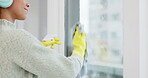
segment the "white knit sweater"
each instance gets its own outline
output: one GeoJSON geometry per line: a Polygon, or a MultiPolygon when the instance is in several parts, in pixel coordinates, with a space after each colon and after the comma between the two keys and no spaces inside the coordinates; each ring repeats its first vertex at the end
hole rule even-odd
{"type": "Polygon", "coordinates": [[[64,56],[54,52],[48,48],[43,46],[41,42],[31,34],[26,31],[22,29],[16,29],[16,27],[15,23],[12,23],[4,19],[0,19],[0,78],[29,78],[29,73],[31,73],[30,76],[31,74],[32,78],[76,78],[76,77],[80,70],[82,66],[82,62],[83,62],[80,56],[74,55],[76,56],[66,57],[64,56]]]}

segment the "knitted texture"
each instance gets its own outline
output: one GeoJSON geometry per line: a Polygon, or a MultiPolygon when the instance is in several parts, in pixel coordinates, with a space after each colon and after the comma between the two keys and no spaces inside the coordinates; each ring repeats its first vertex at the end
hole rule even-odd
{"type": "Polygon", "coordinates": [[[82,66],[83,61],[80,56],[74,55],[70,57],[66,57],[60,54],[57,53],[59,52],[53,52],[50,48],[44,47],[40,41],[31,34],[28,32],[22,29],[16,29],[16,27],[15,23],[12,23],[4,19],[0,19],[0,78],[30,78],[30,73],[32,76],[32,78],[76,78],[76,77],[80,70],[82,66]]]}

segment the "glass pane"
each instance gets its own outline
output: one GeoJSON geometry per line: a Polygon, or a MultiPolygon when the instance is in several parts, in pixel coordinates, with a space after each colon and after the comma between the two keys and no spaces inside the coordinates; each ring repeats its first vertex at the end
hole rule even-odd
{"type": "Polygon", "coordinates": [[[122,13],[123,9],[122,4],[122,0],[80,0],[80,22],[84,24],[86,33],[87,35],[89,49],[88,66],[88,70],[87,75],[83,76],[83,78],[123,78],[123,22],[122,24],[123,19],[123,15],[122,13]]]}

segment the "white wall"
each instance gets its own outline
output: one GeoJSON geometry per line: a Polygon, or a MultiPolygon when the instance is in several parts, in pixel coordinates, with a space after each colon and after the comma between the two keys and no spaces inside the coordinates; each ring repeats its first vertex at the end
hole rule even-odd
{"type": "Polygon", "coordinates": [[[27,16],[26,20],[17,20],[16,24],[17,22],[17,29],[24,29],[31,33],[32,34],[39,39],[39,29],[38,31],[39,27],[39,23],[40,25],[39,18],[39,0],[34,0],[36,1],[30,0],[27,2],[31,5],[30,6],[27,16]]]}
{"type": "Polygon", "coordinates": [[[39,30],[38,31],[39,27],[39,0],[27,0],[30,2],[28,2],[30,5],[29,11],[27,17],[27,19],[26,19],[24,28],[38,38],[39,38],[39,32],[38,34],[39,30]]]}
{"type": "Polygon", "coordinates": [[[43,1],[39,0],[27,0],[30,2],[27,2],[31,5],[30,6],[27,16],[27,19],[25,21],[19,20],[17,20],[17,28],[20,29],[24,29],[31,33],[32,34],[40,40],[42,40],[45,36],[47,33],[47,0],[41,0],[43,1]]]}
{"type": "Polygon", "coordinates": [[[59,37],[62,43],[61,45],[54,49],[57,51],[62,54],[64,54],[64,36],[65,38],[64,34],[65,36],[64,32],[65,34],[64,29],[64,9],[65,11],[64,6],[64,0],[48,0],[47,3],[48,4],[47,7],[48,7],[47,10],[47,32],[51,34],[57,35],[58,39],[59,37]]]}
{"type": "Polygon", "coordinates": [[[148,0],[140,0],[140,78],[148,78],[148,0]]]}

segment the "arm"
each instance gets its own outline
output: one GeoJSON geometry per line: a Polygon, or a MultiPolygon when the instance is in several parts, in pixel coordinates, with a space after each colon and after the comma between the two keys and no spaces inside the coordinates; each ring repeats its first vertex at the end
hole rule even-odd
{"type": "Polygon", "coordinates": [[[50,77],[55,78],[76,78],[76,77],[80,70],[82,65],[83,60],[82,60],[80,56],[76,55],[74,55],[70,57],[67,58],[67,57],[61,55],[51,51],[50,49],[43,46],[41,42],[37,40],[37,39],[27,32],[23,30],[21,30],[18,36],[17,41],[13,42],[14,44],[18,44],[17,47],[13,47],[16,48],[13,50],[15,54],[12,57],[13,61],[19,66],[38,76],[44,77],[46,78],[50,77]]]}

